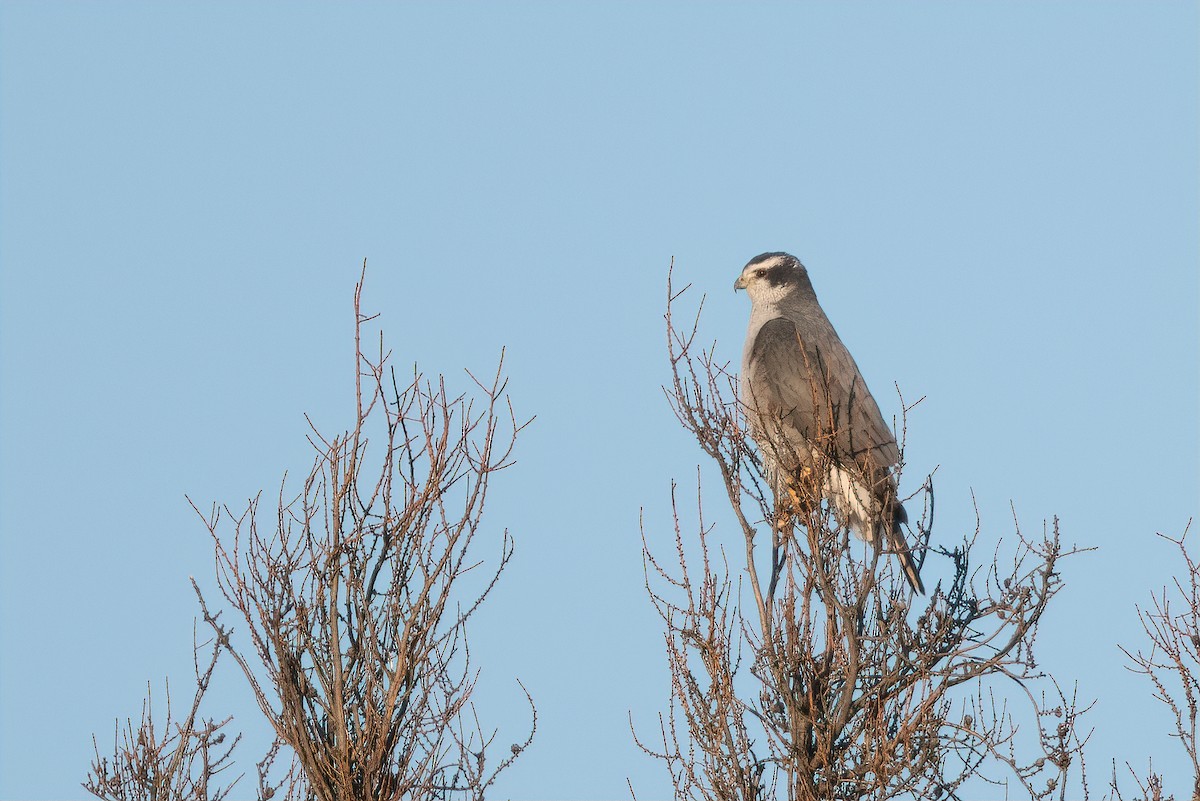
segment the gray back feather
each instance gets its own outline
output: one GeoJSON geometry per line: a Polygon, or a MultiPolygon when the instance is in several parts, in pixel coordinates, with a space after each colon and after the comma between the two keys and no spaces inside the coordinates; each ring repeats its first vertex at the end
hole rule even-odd
{"type": "Polygon", "coordinates": [[[811,307],[768,320],[754,333],[743,370],[743,393],[755,429],[774,444],[773,460],[789,471],[811,458],[811,450],[819,450],[845,466],[857,465],[871,484],[881,489],[878,483],[900,458],[896,442],[853,359],[813,297],[811,307]],[[763,431],[764,424],[775,431],[763,431]]]}

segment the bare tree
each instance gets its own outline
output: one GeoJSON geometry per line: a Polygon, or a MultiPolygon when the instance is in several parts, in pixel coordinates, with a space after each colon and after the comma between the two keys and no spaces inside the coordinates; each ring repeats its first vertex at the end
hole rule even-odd
{"type": "Polygon", "coordinates": [[[135,728],[132,719],[127,719],[124,728],[117,722],[112,753],[103,755],[93,736],[95,757],[83,787],[97,797],[114,801],[166,801],[185,798],[200,801],[220,801],[226,797],[238,778],[223,784],[223,775],[232,765],[231,759],[241,735],[228,739],[225,730],[232,718],[217,721],[200,717],[200,709],[220,655],[220,645],[215,643],[203,668],[200,657],[203,646],[197,645],[194,651],[195,690],[190,708],[182,721],[172,715],[169,684],[167,688],[165,718],[160,724],[155,721],[152,693],[148,690],[139,725],[135,728]]]}
{"type": "MultiPolygon", "coordinates": [[[[1192,765],[1191,799],[1200,801],[1200,752],[1197,747],[1197,717],[1200,710],[1200,565],[1185,544],[1190,524],[1179,539],[1160,535],[1177,548],[1184,575],[1174,579],[1174,593],[1165,587],[1157,594],[1151,593],[1151,609],[1137,607],[1138,615],[1149,642],[1149,648],[1132,652],[1121,645],[1134,673],[1145,676],[1154,687],[1154,697],[1169,710],[1174,724],[1174,736],[1186,753],[1192,765]]],[[[1143,777],[1127,762],[1125,766],[1138,789],[1138,797],[1153,801],[1175,798],[1164,794],[1164,777],[1155,771],[1152,762],[1143,777]]],[[[1116,799],[1122,798],[1115,762],[1110,787],[1116,799]]]]}
{"type": "MultiPolygon", "coordinates": [[[[917,523],[919,554],[946,563],[951,577],[924,599],[912,599],[892,562],[873,550],[862,556],[825,504],[773,498],[748,435],[734,375],[708,351],[696,347],[700,310],[689,330],[674,323],[679,297],[668,278],[666,325],[673,382],[665,391],[677,416],[718,470],[735,523],[736,537],[721,544],[698,499],[697,539],[686,538],[676,491],[672,491],[675,551],[669,565],[644,545],[648,592],[665,625],[667,657],[672,679],[671,703],[652,746],[634,732],[641,748],[666,763],[678,799],[819,799],[952,798],[969,777],[1016,787],[1033,798],[1065,797],[1069,776],[1083,776],[1082,746],[1076,723],[1084,709],[1037,667],[1033,648],[1043,614],[1061,587],[1059,561],[1076,552],[1061,545],[1057,524],[1035,540],[1016,530],[1014,555],[974,564],[980,525],[952,548],[930,545],[934,506],[931,478],[919,492],[925,511],[917,523]],[[1020,717],[1003,695],[1006,684],[1029,704],[1020,717]],[[740,554],[731,567],[727,545],[740,554]]],[[[818,470],[793,477],[811,499],[826,497],[818,470]]]]}
{"type": "Polygon", "coordinates": [[[362,345],[363,326],[374,319],[361,311],[361,281],[355,291],[356,410],[353,427],[338,436],[326,436],[310,423],[316,459],[296,498],[287,497],[286,480],[264,532],[257,497],[240,514],[217,506],[203,516],[215,549],[217,585],[249,641],[241,644],[196,588],[203,616],[235,660],[277,736],[294,752],[310,793],[322,801],[479,798],[532,740],[537,713],[527,737],[490,761],[495,732],[483,729],[471,700],[478,674],[469,661],[465,624],[493,588],[514,550],[506,529],[491,568],[473,554],[492,475],[510,465],[516,438],[528,421],[518,423],[508,398],[501,365],[487,383],[474,380],[481,397],[449,394],[443,379],[428,380],[417,371],[400,383],[381,338],[373,356],[362,345]]]}
{"type": "Polygon", "coordinates": [[[506,391],[502,354],[495,374],[484,383],[469,375],[478,393],[453,395],[442,378],[428,379],[415,369],[402,381],[389,364],[381,333],[374,353],[363,346],[364,329],[375,317],[362,314],[362,280],[355,288],[355,412],[353,426],[336,436],[325,436],[309,421],[315,462],[294,497],[284,476],[276,507],[263,518],[259,495],[237,512],[214,504],[202,517],[214,547],[217,587],[226,609],[212,607],[193,578],[202,618],[216,635],[211,664],[197,673],[198,689],[191,714],[167,736],[157,740],[148,701],[140,730],[129,724],[111,759],[98,756],[86,788],[113,801],[179,798],[222,801],[232,784],[217,788],[213,779],[230,764],[232,744],[217,754],[226,722],[198,721],[196,711],[222,651],[234,660],[277,738],[257,767],[259,800],[384,801],[463,798],[481,801],[494,781],[533,741],[537,713],[527,692],[533,718],[526,736],[495,754],[496,731],[483,728],[472,699],[478,677],[467,647],[467,622],[495,586],[514,551],[507,529],[491,537],[481,519],[493,475],[511,464],[516,439],[529,421],[517,421],[506,391]],[[476,552],[492,543],[490,559],[476,552]]]}

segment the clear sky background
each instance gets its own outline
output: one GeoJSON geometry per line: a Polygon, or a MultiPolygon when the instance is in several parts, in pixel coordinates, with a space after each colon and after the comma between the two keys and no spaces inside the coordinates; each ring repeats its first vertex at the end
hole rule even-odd
{"type": "MultiPolygon", "coordinates": [[[[0,454],[0,799],[80,799],[94,731],[107,742],[115,717],[138,713],[147,682],[186,684],[195,607],[187,576],[213,589],[207,536],[183,497],[236,504],[310,464],[303,412],[330,430],[348,426],[353,409],[352,291],[364,257],[370,262],[365,304],[378,313],[400,366],[415,362],[467,389],[463,367],[486,372],[506,345],[514,404],[536,418],[487,510],[491,538],[510,527],[518,555],[472,631],[482,714],[513,742],[527,723],[515,677],[527,684],[540,709],[539,738],[497,788],[514,799],[601,799],[669,797],[667,774],[632,745],[628,714],[649,732],[668,695],[659,623],[644,593],[637,518],[645,506],[653,545],[669,550],[668,491],[673,476],[690,488],[701,454],[677,427],[659,388],[668,378],[661,320],[667,264],[708,297],[702,332],[727,359],[738,360],[749,303],[730,289],[743,263],[763,250],[790,250],[806,262],[822,302],[890,417],[897,381],[907,398],[928,396],[909,424],[908,482],[938,466],[939,539],[952,543],[973,525],[970,490],[979,498],[985,548],[1012,531],[1012,510],[1030,532],[1058,514],[1066,540],[1099,549],[1063,564],[1066,585],[1040,637],[1046,667],[1099,702],[1090,717],[1092,779],[1107,775],[1111,759],[1156,762],[1182,794],[1188,769],[1147,686],[1126,671],[1116,643],[1139,644],[1135,610],[1180,567],[1155,531],[1178,535],[1199,508],[1197,7],[1196,3],[634,4],[28,4],[0,5],[0,454]]],[[[247,729],[246,768],[265,738],[235,673],[223,671],[209,707],[247,729]]]]}

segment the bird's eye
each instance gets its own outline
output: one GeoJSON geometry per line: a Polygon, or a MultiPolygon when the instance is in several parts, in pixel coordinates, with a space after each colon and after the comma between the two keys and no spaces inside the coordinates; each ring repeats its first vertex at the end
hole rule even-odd
{"type": "Polygon", "coordinates": [[[756,277],[762,277],[765,275],[766,271],[765,269],[757,269],[755,272],[756,277]]]}

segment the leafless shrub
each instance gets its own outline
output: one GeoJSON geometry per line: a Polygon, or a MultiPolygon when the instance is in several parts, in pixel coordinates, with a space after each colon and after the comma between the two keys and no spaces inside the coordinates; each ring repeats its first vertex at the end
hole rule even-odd
{"type": "Polygon", "coordinates": [[[373,356],[363,347],[363,329],[373,318],[361,313],[361,281],[355,292],[356,415],[351,429],[329,438],[310,423],[316,459],[297,496],[289,498],[286,476],[275,508],[264,521],[258,496],[240,513],[215,505],[202,516],[215,548],[217,587],[247,639],[241,641],[192,581],[205,619],[240,669],[280,742],[259,766],[261,798],[270,798],[279,788],[266,779],[281,743],[294,753],[305,796],[324,801],[479,798],[532,740],[537,712],[527,738],[493,758],[490,749],[497,732],[483,729],[471,700],[478,673],[469,660],[465,624],[496,583],[514,550],[506,530],[490,568],[473,553],[491,477],[509,464],[517,436],[524,427],[512,411],[501,366],[487,383],[476,381],[481,397],[451,396],[441,378],[430,380],[417,372],[400,383],[381,338],[373,356]]]}
{"type": "MultiPolygon", "coordinates": [[[[919,552],[949,565],[950,579],[937,585],[927,599],[911,599],[892,562],[873,551],[862,559],[824,503],[781,515],[748,436],[733,374],[695,345],[701,312],[688,330],[676,326],[674,312],[679,300],[668,278],[667,335],[673,382],[666,392],[678,419],[718,468],[736,525],[739,557],[733,565],[698,500],[698,539],[686,538],[675,490],[671,491],[676,552],[669,566],[644,545],[648,593],[664,622],[667,656],[672,678],[671,703],[652,746],[635,733],[639,746],[668,766],[677,799],[819,799],[950,798],[971,777],[1015,788],[1033,798],[1065,797],[1068,778],[1083,772],[1078,703],[1038,669],[1033,648],[1042,616],[1061,586],[1059,560],[1076,552],[1061,545],[1057,524],[1035,540],[1017,530],[1015,554],[975,565],[979,526],[952,548],[928,545],[934,510],[931,478],[920,493],[925,510],[918,524],[919,552]],[[1019,716],[1003,694],[1007,683],[1028,706],[1019,716]]],[[[810,488],[812,498],[825,495],[819,483],[810,488]]]]}
{"type": "MultiPolygon", "coordinates": [[[[1175,729],[1173,734],[1190,759],[1192,767],[1192,801],[1200,801],[1200,755],[1197,748],[1197,716],[1200,709],[1200,565],[1185,544],[1190,524],[1179,539],[1159,535],[1177,547],[1184,568],[1182,577],[1174,578],[1174,593],[1164,587],[1160,593],[1151,595],[1152,609],[1138,607],[1138,615],[1149,642],[1149,650],[1139,649],[1134,652],[1121,646],[1130,664],[1130,670],[1147,678],[1154,687],[1154,697],[1170,711],[1175,729]]],[[[1126,762],[1126,768],[1138,789],[1137,797],[1153,801],[1175,798],[1164,794],[1164,777],[1155,771],[1151,762],[1144,777],[1126,762]]],[[[1111,789],[1116,799],[1122,798],[1117,768],[1114,762],[1111,789]]]]}
{"type": "Polygon", "coordinates": [[[112,753],[103,756],[93,736],[95,757],[83,787],[96,797],[113,801],[167,801],[171,799],[194,799],[198,801],[220,801],[227,796],[238,778],[224,785],[222,775],[231,765],[231,759],[241,735],[229,739],[225,729],[232,717],[220,721],[200,717],[200,708],[220,655],[220,645],[214,643],[205,666],[201,667],[200,654],[204,646],[196,645],[194,656],[196,687],[191,706],[182,721],[172,715],[169,684],[166,693],[166,715],[161,724],[155,722],[152,694],[148,691],[139,724],[135,729],[132,719],[127,719],[123,729],[117,722],[112,753]]]}

